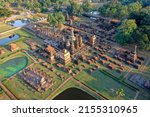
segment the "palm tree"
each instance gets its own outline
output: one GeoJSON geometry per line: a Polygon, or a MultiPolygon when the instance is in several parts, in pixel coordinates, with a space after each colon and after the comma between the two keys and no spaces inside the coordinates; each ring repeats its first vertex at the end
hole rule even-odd
{"type": "Polygon", "coordinates": [[[116,90],[117,99],[121,99],[120,98],[125,96],[125,94],[124,89],[120,88],[116,90]]]}

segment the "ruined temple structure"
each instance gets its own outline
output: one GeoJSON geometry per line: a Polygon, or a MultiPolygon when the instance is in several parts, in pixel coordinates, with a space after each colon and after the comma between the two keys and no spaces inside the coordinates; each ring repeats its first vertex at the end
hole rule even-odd
{"type": "Polygon", "coordinates": [[[33,25],[31,24],[26,27],[29,31],[30,30],[36,34],[37,36],[42,38],[43,39],[59,40],[61,40],[63,36],[60,30],[56,30],[46,27],[42,27],[37,25],[33,25]]]}
{"type": "Polygon", "coordinates": [[[76,41],[76,39],[74,34],[74,30],[72,28],[71,33],[71,37],[70,37],[72,41],[76,41]]]}
{"type": "Polygon", "coordinates": [[[83,47],[83,45],[84,45],[82,36],[76,35],[75,37],[74,32],[75,31],[71,30],[71,34],[70,39],[67,39],[66,42],[66,48],[69,52],[70,51],[71,54],[73,54],[79,50],[79,49],[83,47]]]}
{"type": "Polygon", "coordinates": [[[19,48],[17,44],[12,43],[12,44],[9,45],[10,51],[13,51],[11,52],[18,50],[19,48]]]}
{"type": "Polygon", "coordinates": [[[51,76],[50,76],[46,73],[43,71],[39,69],[28,68],[30,69],[26,69],[22,72],[24,73],[19,74],[20,77],[32,87],[38,91],[41,92],[47,91],[48,89],[52,88],[52,87],[54,84],[52,80],[51,76]]]}
{"type": "Polygon", "coordinates": [[[52,46],[48,45],[46,49],[45,48],[46,52],[48,52],[49,55],[48,56],[49,61],[51,64],[55,62],[55,58],[54,57],[56,52],[54,48],[52,46]]]}
{"type": "Polygon", "coordinates": [[[65,49],[64,49],[58,53],[57,56],[58,59],[60,63],[63,63],[61,64],[66,65],[70,63],[71,61],[71,59],[70,52],[65,49]]]}
{"type": "Polygon", "coordinates": [[[5,50],[4,49],[0,49],[0,55],[5,53],[5,50]]]}
{"type": "Polygon", "coordinates": [[[72,40],[70,48],[71,53],[72,55],[75,51],[75,48],[74,43],[72,40]]]}
{"type": "Polygon", "coordinates": [[[144,58],[137,55],[137,46],[135,46],[134,52],[128,50],[124,51],[116,51],[114,57],[115,58],[122,62],[124,62],[129,65],[133,66],[134,68],[139,69],[140,67],[144,62],[144,58]]]}
{"type": "Polygon", "coordinates": [[[70,18],[69,23],[72,27],[73,23],[73,20],[71,19],[70,18]]]}
{"type": "Polygon", "coordinates": [[[89,38],[89,44],[92,46],[94,46],[96,42],[96,36],[94,34],[93,36],[89,38]]]}
{"type": "Polygon", "coordinates": [[[134,63],[137,61],[137,46],[135,46],[134,52],[129,54],[127,57],[128,60],[134,63]]]}

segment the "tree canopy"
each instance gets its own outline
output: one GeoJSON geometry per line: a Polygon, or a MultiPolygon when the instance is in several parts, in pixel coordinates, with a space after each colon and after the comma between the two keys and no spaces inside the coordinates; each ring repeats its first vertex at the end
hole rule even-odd
{"type": "Polygon", "coordinates": [[[132,42],[133,38],[132,40],[132,33],[136,30],[137,26],[136,21],[134,20],[130,20],[132,19],[128,20],[127,19],[121,22],[123,23],[118,27],[116,37],[116,41],[121,44],[126,44],[132,42]]]}
{"type": "Polygon", "coordinates": [[[0,8],[0,17],[8,17],[12,14],[11,13],[8,9],[2,8],[0,8]]]}
{"type": "Polygon", "coordinates": [[[55,12],[57,13],[52,13],[48,15],[48,21],[50,25],[54,27],[60,25],[60,24],[64,24],[65,20],[65,18],[62,12],[55,12]]]}
{"type": "Polygon", "coordinates": [[[83,13],[83,9],[80,4],[74,3],[76,2],[71,2],[69,6],[68,5],[67,10],[70,16],[71,15],[81,15],[83,13]]]}
{"type": "Polygon", "coordinates": [[[105,5],[103,5],[103,6],[99,8],[99,11],[101,15],[115,18],[124,19],[128,17],[131,13],[135,12],[139,12],[142,8],[142,4],[139,2],[135,2],[128,4],[123,4],[122,2],[115,0],[117,1],[114,1],[105,5]]]}
{"type": "Polygon", "coordinates": [[[90,12],[92,10],[92,6],[89,0],[88,0],[82,4],[83,11],[86,12],[90,12]]]}
{"type": "Polygon", "coordinates": [[[121,24],[117,29],[117,32],[115,36],[116,40],[119,44],[134,44],[138,45],[141,49],[150,50],[150,12],[150,6],[148,4],[150,1],[149,2],[146,0],[115,0],[99,8],[100,15],[109,17],[114,18],[121,19],[122,23],[121,24]]]}

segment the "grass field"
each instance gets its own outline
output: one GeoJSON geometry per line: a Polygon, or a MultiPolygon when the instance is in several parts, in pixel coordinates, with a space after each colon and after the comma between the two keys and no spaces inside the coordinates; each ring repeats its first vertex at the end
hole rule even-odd
{"type": "Polygon", "coordinates": [[[97,99],[100,99],[98,100],[103,99],[101,97],[97,97],[96,95],[91,92],[90,92],[75,82],[76,81],[71,80],[69,81],[64,85],[57,91],[52,95],[49,96],[48,99],[53,99],[58,95],[64,91],[70,88],[76,88],[80,89],[84,91],[90,95],[91,95],[97,99]]]}
{"type": "Polygon", "coordinates": [[[4,85],[19,99],[26,100],[30,100],[43,99],[47,96],[48,96],[51,91],[52,90],[49,90],[45,92],[42,94],[36,91],[31,87],[27,84],[17,77],[14,78],[10,80],[4,81],[4,85]]]}
{"type": "Polygon", "coordinates": [[[21,70],[26,67],[28,63],[28,59],[24,56],[23,57],[19,57],[12,59],[9,60],[1,64],[0,65],[0,73],[2,77],[9,78],[10,77],[21,70]]]}
{"type": "Polygon", "coordinates": [[[14,28],[15,27],[13,27],[9,25],[4,23],[0,23],[0,33],[3,32],[7,31],[14,28]]]}
{"type": "MultiPolygon", "coordinates": [[[[77,83],[72,80],[71,80],[57,91],[55,94],[51,95],[52,91],[56,89],[56,88],[64,81],[60,79],[62,78],[60,78],[55,74],[56,72],[63,73],[58,70],[60,69],[56,69],[56,71],[54,72],[52,72],[46,68],[39,64],[36,64],[30,67],[35,68],[39,68],[44,71],[51,76],[53,80],[55,83],[53,87],[47,91],[46,91],[42,93],[37,92],[36,90],[31,87],[17,76],[13,77],[15,78],[5,80],[3,83],[18,99],[27,99],[27,100],[31,99],[35,100],[36,99],[46,99],[50,94],[51,96],[47,99],[52,99],[59,94],[65,90],[69,88],[75,87],[80,89],[92,95],[97,99],[101,99],[101,98],[96,96],[82,87],[77,84],[77,83]]],[[[64,74],[66,78],[67,78],[67,75],[64,74]]]]}
{"type": "Polygon", "coordinates": [[[133,99],[136,93],[136,91],[131,89],[125,85],[115,80],[110,77],[109,77],[98,70],[97,70],[95,71],[90,75],[91,74],[89,74],[85,71],[80,72],[77,76],[76,78],[82,82],[86,84],[90,87],[94,89],[98,92],[107,97],[110,99],[116,99],[116,96],[113,94],[115,93],[110,90],[116,90],[120,88],[123,88],[125,92],[125,96],[121,99],[133,99]]]}
{"type": "Polygon", "coordinates": [[[0,79],[1,81],[6,79],[7,78],[11,77],[13,75],[21,70],[32,63],[33,63],[33,60],[23,52],[17,52],[12,54],[11,54],[7,56],[0,60],[0,75],[1,73],[0,79]]]}
{"type": "Polygon", "coordinates": [[[56,88],[61,84],[62,80],[59,78],[52,72],[39,64],[36,64],[30,67],[35,68],[39,68],[43,70],[47,73],[52,77],[54,82],[54,86],[52,87],[53,88],[46,91],[43,93],[38,92],[34,89],[31,87],[26,83],[18,77],[17,76],[12,79],[9,79],[3,82],[6,87],[19,99],[28,99],[26,100],[35,99],[44,99],[56,88]]]}

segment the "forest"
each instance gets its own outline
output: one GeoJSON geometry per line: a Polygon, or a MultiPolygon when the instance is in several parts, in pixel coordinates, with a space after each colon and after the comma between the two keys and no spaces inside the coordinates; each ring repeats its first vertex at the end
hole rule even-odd
{"type": "Polygon", "coordinates": [[[108,4],[104,5],[104,6],[99,8],[100,15],[107,17],[109,17],[119,19],[122,21],[121,25],[117,28],[117,32],[115,37],[117,42],[120,44],[124,45],[129,44],[134,44],[138,45],[141,49],[148,50],[150,50],[150,1],[148,0],[119,0],[121,1],[116,0],[114,1],[113,1],[108,4]]]}

